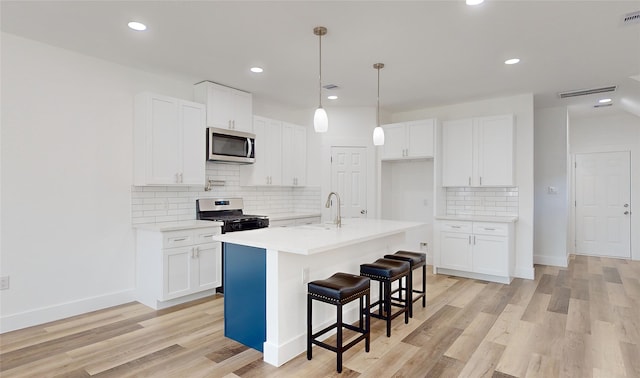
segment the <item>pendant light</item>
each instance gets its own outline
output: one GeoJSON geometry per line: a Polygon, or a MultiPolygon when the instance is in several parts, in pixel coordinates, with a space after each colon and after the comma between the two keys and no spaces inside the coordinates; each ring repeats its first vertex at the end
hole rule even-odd
{"type": "Polygon", "coordinates": [[[377,81],[378,85],[377,100],[377,109],[376,126],[373,133],[373,144],[377,146],[384,145],[384,141],[385,139],[384,135],[384,131],[380,125],[380,107],[379,103],[380,93],[380,69],[384,68],[384,63],[377,63],[373,65],[373,68],[377,70],[378,79],[377,81]]]}
{"type": "Polygon", "coordinates": [[[320,133],[327,132],[328,128],[328,118],[327,114],[325,110],[322,106],[322,50],[321,39],[324,34],[325,36],[327,32],[327,28],[322,26],[314,27],[314,34],[319,37],[319,107],[315,110],[314,119],[314,131],[320,133]]]}

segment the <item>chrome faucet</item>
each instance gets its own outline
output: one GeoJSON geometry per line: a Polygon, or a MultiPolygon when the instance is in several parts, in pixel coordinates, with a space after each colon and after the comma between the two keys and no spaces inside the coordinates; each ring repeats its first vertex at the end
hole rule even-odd
{"type": "Polygon", "coordinates": [[[337,192],[332,192],[328,194],[327,200],[325,206],[326,208],[330,208],[331,204],[331,196],[334,194],[337,200],[337,214],[336,218],[335,223],[339,229],[341,226],[341,215],[340,211],[341,203],[340,197],[337,192]]]}

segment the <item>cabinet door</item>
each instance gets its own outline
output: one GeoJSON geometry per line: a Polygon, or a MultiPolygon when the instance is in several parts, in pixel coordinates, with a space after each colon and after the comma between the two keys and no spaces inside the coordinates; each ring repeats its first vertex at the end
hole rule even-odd
{"type": "Polygon", "coordinates": [[[306,185],[306,130],[304,127],[287,123],[282,123],[282,185],[287,186],[302,186],[306,185]]]}
{"type": "Polygon", "coordinates": [[[476,184],[482,186],[510,186],[514,185],[514,129],[513,116],[507,115],[505,116],[483,117],[474,120],[474,134],[476,149],[476,153],[474,157],[476,172],[478,178],[476,184]]]}
{"type": "Polygon", "coordinates": [[[231,88],[211,83],[203,83],[206,87],[206,94],[205,103],[207,107],[207,126],[228,129],[232,127],[231,121],[233,117],[233,107],[232,98],[230,94],[231,88]]]}
{"type": "Polygon", "coordinates": [[[221,242],[214,243],[202,244],[194,247],[196,250],[196,258],[192,259],[193,279],[193,288],[194,292],[220,287],[222,285],[221,274],[222,257],[221,254],[221,242]]]}
{"type": "Polygon", "coordinates": [[[174,184],[178,183],[178,175],[181,169],[181,150],[179,141],[181,137],[180,133],[178,115],[178,101],[172,98],[154,95],[148,99],[147,106],[147,117],[145,137],[146,165],[145,184],[174,184]]]}
{"type": "Polygon", "coordinates": [[[266,172],[269,179],[267,185],[282,185],[282,152],[283,148],[282,141],[282,122],[274,120],[269,120],[265,126],[265,134],[262,138],[266,141],[264,146],[266,155],[264,158],[266,161],[266,172]]]}
{"type": "Polygon", "coordinates": [[[406,148],[405,143],[406,138],[405,131],[406,133],[405,125],[401,123],[396,124],[388,124],[382,126],[384,131],[385,138],[385,142],[382,148],[382,160],[395,159],[400,159],[404,157],[406,148]]]}
{"type": "MultiPolygon", "coordinates": [[[[306,164],[307,162],[307,129],[301,126],[297,126],[294,128],[293,163],[293,168],[296,186],[306,186],[307,168],[306,164]]],[[[282,147],[286,149],[286,145],[282,147]]]]}
{"type": "Polygon", "coordinates": [[[406,123],[406,151],[405,155],[409,157],[427,157],[425,158],[433,157],[434,153],[434,120],[424,120],[422,121],[417,121],[406,123]]]}
{"type": "Polygon", "coordinates": [[[509,269],[508,242],[506,237],[483,235],[473,235],[473,272],[501,276],[509,276],[509,269]]]}
{"type": "Polygon", "coordinates": [[[233,110],[232,125],[235,130],[247,132],[253,132],[252,113],[252,95],[253,94],[237,90],[231,90],[230,93],[233,110]]]}
{"type": "Polygon", "coordinates": [[[203,151],[206,141],[205,111],[203,105],[189,102],[180,102],[179,109],[181,132],[181,141],[180,146],[182,159],[181,170],[181,178],[180,183],[187,185],[196,185],[201,186],[205,184],[205,159],[203,151]]]}
{"type": "Polygon", "coordinates": [[[464,119],[460,120],[448,121],[442,123],[442,185],[446,187],[462,187],[471,185],[473,153],[473,124],[472,119],[464,119]]]}
{"type": "Polygon", "coordinates": [[[192,276],[191,261],[193,257],[193,247],[187,247],[167,249],[163,250],[163,287],[162,300],[168,300],[192,293],[192,276]]]}
{"type": "Polygon", "coordinates": [[[471,245],[470,240],[471,234],[442,232],[440,238],[440,259],[441,267],[445,268],[458,270],[471,271],[472,267],[471,245]]]}

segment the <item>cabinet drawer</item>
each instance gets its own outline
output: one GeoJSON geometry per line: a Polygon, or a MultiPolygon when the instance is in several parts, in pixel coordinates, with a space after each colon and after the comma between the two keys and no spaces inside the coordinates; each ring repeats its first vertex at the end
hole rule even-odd
{"type": "Polygon", "coordinates": [[[473,225],[473,234],[483,235],[508,236],[508,224],[498,223],[474,222],[473,225]]]}
{"type": "Polygon", "coordinates": [[[472,231],[472,224],[473,223],[469,222],[446,221],[441,223],[441,231],[446,232],[450,232],[471,233],[472,231]]]}
{"type": "Polygon", "coordinates": [[[211,239],[212,236],[220,234],[221,232],[219,227],[214,227],[216,228],[199,229],[194,231],[195,237],[195,244],[202,244],[215,242],[211,239]]]}
{"type": "Polygon", "coordinates": [[[194,244],[194,233],[190,230],[186,231],[182,231],[163,232],[163,247],[166,248],[180,247],[185,246],[189,246],[194,244]]]}

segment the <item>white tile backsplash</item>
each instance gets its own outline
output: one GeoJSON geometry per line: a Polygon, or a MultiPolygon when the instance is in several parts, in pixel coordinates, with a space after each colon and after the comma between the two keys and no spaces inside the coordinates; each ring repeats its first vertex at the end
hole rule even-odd
{"type": "Polygon", "coordinates": [[[456,187],[456,188],[446,188],[446,215],[473,215],[496,216],[518,216],[518,187],[510,187],[478,188],[456,187]]]}
{"type": "Polygon", "coordinates": [[[215,180],[225,181],[225,186],[213,186],[211,191],[205,191],[203,187],[168,187],[158,186],[132,187],[131,211],[133,224],[172,222],[184,220],[192,220],[196,218],[195,200],[200,198],[241,197],[244,201],[245,213],[262,214],[273,214],[303,212],[310,212],[321,213],[320,187],[240,187],[240,165],[207,162],[206,169],[206,177],[215,180]]]}

